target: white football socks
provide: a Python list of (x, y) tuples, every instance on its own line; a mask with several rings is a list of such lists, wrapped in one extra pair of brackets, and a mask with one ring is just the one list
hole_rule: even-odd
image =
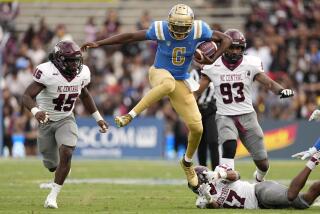
[(267, 175), (268, 171), (261, 171), (260, 169), (256, 168), (256, 173), (257, 171), (256, 178), (257, 180), (262, 181), (263, 181), (265, 176)]
[(220, 161), (220, 165), (225, 164), (232, 168), (233, 171), (234, 169), (234, 159), (225, 158), (221, 158)]
[(184, 160), (189, 163), (193, 162), (192, 161), (192, 159), (188, 158), (185, 154), (184, 156)]
[(137, 115), (137, 113), (133, 110), (131, 110), (128, 114), (133, 118), (135, 118)]
[(54, 184), (53, 182), (52, 187), (50, 194), (51, 196), (56, 198), (58, 195), (62, 187), (63, 186), (55, 183)]

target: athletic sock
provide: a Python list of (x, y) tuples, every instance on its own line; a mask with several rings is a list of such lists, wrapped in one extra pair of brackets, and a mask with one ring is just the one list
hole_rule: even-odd
[(133, 110), (131, 110), (128, 114), (133, 118), (135, 118), (137, 115), (137, 113)]
[(57, 196), (59, 193), (62, 187), (63, 186), (55, 183), (54, 184), (53, 182), (52, 187), (50, 194), (51, 195), (55, 197), (57, 197)]
[(191, 163), (192, 161), (192, 159), (188, 158), (185, 154), (184, 157), (185, 162)]
[(257, 171), (256, 178), (257, 180), (262, 181), (264, 180), (264, 178), (268, 172), (268, 170), (266, 171), (261, 171), (260, 169), (256, 168), (256, 173)]
[(233, 169), (231, 170), (234, 170), (234, 159), (226, 158), (221, 158), (220, 163), (220, 165), (225, 164)]

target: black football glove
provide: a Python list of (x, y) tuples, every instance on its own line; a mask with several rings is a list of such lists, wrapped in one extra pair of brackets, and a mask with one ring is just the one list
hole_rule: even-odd
[(294, 96), (294, 91), (290, 89), (284, 89), (279, 92), (280, 98), (286, 98)]

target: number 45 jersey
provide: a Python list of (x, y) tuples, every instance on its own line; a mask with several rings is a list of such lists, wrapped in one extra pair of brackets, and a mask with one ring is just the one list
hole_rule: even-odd
[(254, 77), (259, 73), (264, 72), (263, 69), (261, 60), (257, 57), (244, 55), (242, 61), (232, 71), (229, 67), (222, 59), (222, 57), (218, 58), (213, 64), (205, 66), (202, 73), (208, 76), (213, 83), (215, 90), (215, 95), (217, 107), (217, 114), (229, 116), (236, 115), (240, 115), (250, 113), (254, 111), (252, 103), (252, 94)]
[(54, 64), (50, 62), (46, 62), (37, 66), (33, 76), (33, 80), (44, 85), (45, 87), (36, 97), (36, 101), (40, 109), (41, 110), (47, 112), (49, 117), (53, 121), (57, 121), (71, 115), (74, 108), (74, 104), (76, 100), (80, 94), (82, 89), (90, 83), (90, 71), (87, 66), (83, 65), (82, 70), (74, 79), (68, 81), (68, 79), (61, 74)]

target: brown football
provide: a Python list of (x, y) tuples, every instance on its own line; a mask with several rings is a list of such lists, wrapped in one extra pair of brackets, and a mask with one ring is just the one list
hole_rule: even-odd
[(217, 50), (217, 46), (215, 42), (211, 41), (207, 42), (204, 42), (199, 45), (196, 50), (194, 54), (194, 57), (200, 60), (202, 60), (204, 54), (205, 55), (208, 57), (212, 57)]

